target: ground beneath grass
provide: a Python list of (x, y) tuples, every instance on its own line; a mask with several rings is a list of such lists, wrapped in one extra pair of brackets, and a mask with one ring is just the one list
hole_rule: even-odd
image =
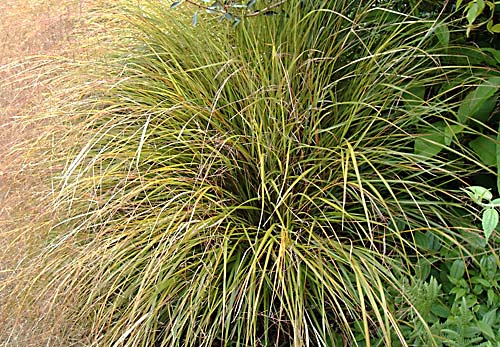
[(16, 231), (21, 229), (24, 224), (35, 218), (44, 207), (42, 203), (47, 187), (42, 184), (41, 176), (45, 173), (36, 171), (38, 158), (26, 159), (24, 151), (29, 143), (43, 131), (34, 124), (27, 126), (25, 120), (36, 113), (43, 112), (46, 106), (46, 94), (51, 92), (51, 87), (44, 79), (47, 69), (53, 69), (64, 56), (68, 61), (74, 57), (82, 27), (82, 20), (94, 0), (0, 0), (0, 6), (0, 347), (15, 347), (60, 346), (56, 334), (37, 324), (38, 318), (44, 314), (44, 302), (30, 312), (8, 312), (1, 310), (1, 306), (8, 296), (9, 287), (5, 285), (27, 253), (31, 242)]

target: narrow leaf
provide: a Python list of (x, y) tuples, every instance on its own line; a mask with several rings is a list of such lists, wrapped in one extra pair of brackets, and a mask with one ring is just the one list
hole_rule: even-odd
[(180, 5), (183, 1), (175, 1), (177, 2), (173, 2), (170, 6), (170, 9), (174, 9)]
[(198, 22), (198, 11), (196, 11), (193, 16), (192, 21), (192, 25), (196, 27)]

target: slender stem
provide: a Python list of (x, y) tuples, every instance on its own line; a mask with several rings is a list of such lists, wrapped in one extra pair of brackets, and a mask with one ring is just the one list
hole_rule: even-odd
[(282, 5), (286, 2), (286, 0), (282, 0), (265, 8), (261, 10), (258, 10), (249, 14), (245, 15), (245, 17), (251, 17), (256, 16), (263, 12), (266, 12), (274, 8), (278, 7)]
[[(251, 13), (243, 15), (243, 17), (253, 17), (266, 12), (274, 8), (278, 7), (282, 5), (286, 2), (286, 0), (282, 0), (278, 2), (268, 6), (260, 10), (255, 11)], [(192, 0), (184, 0), (184, 2), (188, 3), (201, 9), (204, 9), (210, 11), (217, 12), (223, 14), (228, 14), (227, 7), (224, 7), (225, 10), (222, 10), (211, 7), (204, 5), (201, 4)]]

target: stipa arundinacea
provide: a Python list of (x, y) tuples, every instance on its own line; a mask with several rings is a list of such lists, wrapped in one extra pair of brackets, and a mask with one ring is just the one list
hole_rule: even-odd
[[(375, 6), (375, 2), (333, 1), (319, 2), (310, 7), (291, 2), (283, 5), (288, 16), (254, 18), (228, 29), (199, 17), (196, 28), (192, 28), (191, 18), (162, 5), (147, 1), (126, 13), (130, 25), (122, 31), (127, 41), (124, 51), (116, 51), (107, 71), (110, 82), (83, 103), (85, 121), (74, 126), (81, 135), (72, 150), (77, 153), (67, 166), (61, 187), (60, 206), (67, 206), (68, 215), (46, 258), (51, 265), (45, 269), (57, 284), (56, 296), (74, 288), (75, 310), (70, 316), (87, 324), (98, 346), (274, 346), (413, 345), (400, 328), (406, 325), (391, 292), (406, 298), (402, 280), (412, 272), (412, 264), (425, 250), (417, 248), (414, 233), (430, 233), (461, 247), (473, 222), (454, 187), (480, 169), (458, 144), (432, 157), (414, 153), (415, 138), (426, 137), (422, 126), (438, 120), (451, 123), (457, 106), (434, 90), (447, 80), (473, 79), (470, 66), (444, 65), (441, 58), (445, 53), (433, 32), (436, 23)], [(424, 86), (424, 97), (414, 91)]]

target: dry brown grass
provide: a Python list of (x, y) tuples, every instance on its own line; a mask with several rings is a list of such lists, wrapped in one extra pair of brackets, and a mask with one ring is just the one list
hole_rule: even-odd
[[(68, 322), (57, 322), (57, 315), (50, 318), (55, 320), (49, 328), (45, 323), (51, 319), (44, 317), (47, 305), (57, 304), (40, 299), (39, 305), (28, 310), (21, 305), (21, 295), (16, 299), (11, 297), (9, 292), (30, 282), (31, 278), (16, 278), (16, 283), (12, 280), (32, 250), (41, 245), (44, 235), (38, 231), (27, 232), (26, 225), (33, 225), (33, 220), (48, 219), (47, 202), (53, 194), (46, 178), (54, 168), (42, 165), (54, 149), (45, 141), (42, 148), (36, 144), (39, 139), (50, 139), (51, 121), (43, 117), (44, 112), (50, 113), (54, 93), (61, 97), (61, 85), (57, 83), (58, 74), (63, 73), (67, 64), (86, 52), (82, 48), (82, 22), (95, 0), (1, 0), (0, 5), (0, 286), (0, 346), (11, 347), (66, 346), (68, 342), (60, 338)], [(30, 123), (29, 119), (39, 119)]]

